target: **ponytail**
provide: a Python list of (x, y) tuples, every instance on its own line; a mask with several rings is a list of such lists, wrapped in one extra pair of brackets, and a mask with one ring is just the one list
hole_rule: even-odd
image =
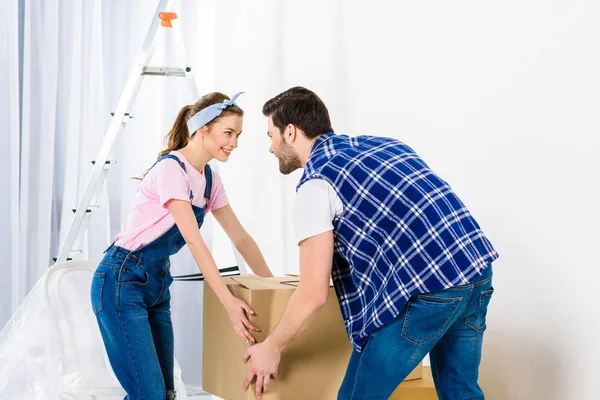
[(173, 151), (179, 150), (185, 147), (188, 143), (190, 136), (187, 126), (188, 115), (192, 106), (186, 105), (181, 109), (176, 118), (171, 129), (166, 137), (167, 144), (167, 148), (159, 153), (158, 158), (168, 154)]

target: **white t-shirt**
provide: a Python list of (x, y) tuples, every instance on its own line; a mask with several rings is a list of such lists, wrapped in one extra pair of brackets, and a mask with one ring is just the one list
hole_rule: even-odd
[(310, 179), (301, 186), (297, 192), (294, 203), (293, 210), (293, 220), (297, 241), (299, 243), (306, 239), (331, 230), (334, 228), (332, 223), (336, 216), (340, 215), (344, 209), (341, 200), (332, 186), (325, 179)]

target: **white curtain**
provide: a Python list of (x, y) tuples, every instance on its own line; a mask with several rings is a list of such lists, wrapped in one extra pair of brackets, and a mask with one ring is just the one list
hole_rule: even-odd
[[(98, 2), (74, 2), (70, 4), (28, 0), (5, 2), (7, 6), (2, 14), (4, 34), (1, 46), (8, 46), (2, 53), (2, 85), (2, 131), (4, 136), (1, 158), (5, 164), (1, 169), (3, 190), (2, 209), (5, 216), (1, 229), (3, 252), (8, 279), (1, 280), (6, 290), (2, 291), (7, 300), (1, 303), (0, 321), (4, 324), (31, 287), (52, 263), (52, 257), (56, 255), (61, 220), (69, 220), (76, 196), (78, 180), (85, 172), (83, 165), (90, 162), (90, 153), (102, 139), (104, 127), (102, 118), (104, 98), (101, 58), (102, 45), (100, 26), (101, 9)], [(102, 232), (102, 224), (96, 224), (94, 238), (106, 237), (107, 232)], [(101, 211), (96, 218), (105, 221)]]
[[(1, 165), (2, 189), (7, 196), (2, 197), (1, 247), (4, 258), (4, 277), (1, 281), (0, 326), (4, 326), (31, 288), (52, 263), (64, 238), (105, 133), (130, 71), (133, 66), (158, 3), (140, 0), (125, 2), (15, 0), (8, 3), (2, 14), (1, 67), (1, 129), (3, 133)], [(111, 158), (117, 162), (111, 170), (97, 209), (92, 212), (88, 229), (74, 258), (98, 260), (117, 232), (130, 206), (137, 187), (134, 179), (150, 167), (163, 147), (163, 140), (180, 108), (197, 100), (197, 94), (185, 79), (146, 77), (131, 113), (133, 115)], [(185, 283), (174, 284), (173, 316), (175, 323), (179, 358), (190, 389), (201, 386), (202, 283)], [(180, 18), (190, 61), (201, 93), (214, 90), (214, 9), (213, 1), (172, 2)], [(161, 34), (152, 63), (159, 66), (185, 66), (186, 62), (181, 44), (171, 29)], [(188, 251), (184, 251), (173, 259), (173, 275), (199, 272)], [(213, 241), (212, 221), (208, 220), (204, 234), (210, 245)], [(231, 254), (216, 257), (221, 264), (234, 262)], [(225, 243), (219, 247), (231, 251)]]
[(0, 144), (0, 192), (4, 194), (0, 199), (0, 253), (3, 257), (2, 270), (3, 279), (0, 280), (0, 327), (4, 324), (23, 298), (25, 293), (24, 268), (19, 267), (19, 219), (20, 207), (19, 203), (20, 135), (20, 93), (19, 88), (21, 79), (19, 50), (20, 20), (19, 5), (16, 1), (3, 5), (3, 11), (0, 16), (0, 130), (2, 137)]

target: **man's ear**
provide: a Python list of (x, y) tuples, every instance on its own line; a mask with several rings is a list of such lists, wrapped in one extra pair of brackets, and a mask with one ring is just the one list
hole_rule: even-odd
[(287, 124), (289, 125), (285, 128), (284, 135), (288, 143), (294, 143), (296, 139), (299, 132), (296, 126), (292, 124)]

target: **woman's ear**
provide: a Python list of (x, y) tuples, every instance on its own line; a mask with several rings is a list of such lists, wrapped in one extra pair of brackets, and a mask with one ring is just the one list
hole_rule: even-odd
[(196, 131), (196, 135), (200, 135), (201, 138), (204, 138), (208, 132), (208, 127), (205, 125), (204, 125)]

